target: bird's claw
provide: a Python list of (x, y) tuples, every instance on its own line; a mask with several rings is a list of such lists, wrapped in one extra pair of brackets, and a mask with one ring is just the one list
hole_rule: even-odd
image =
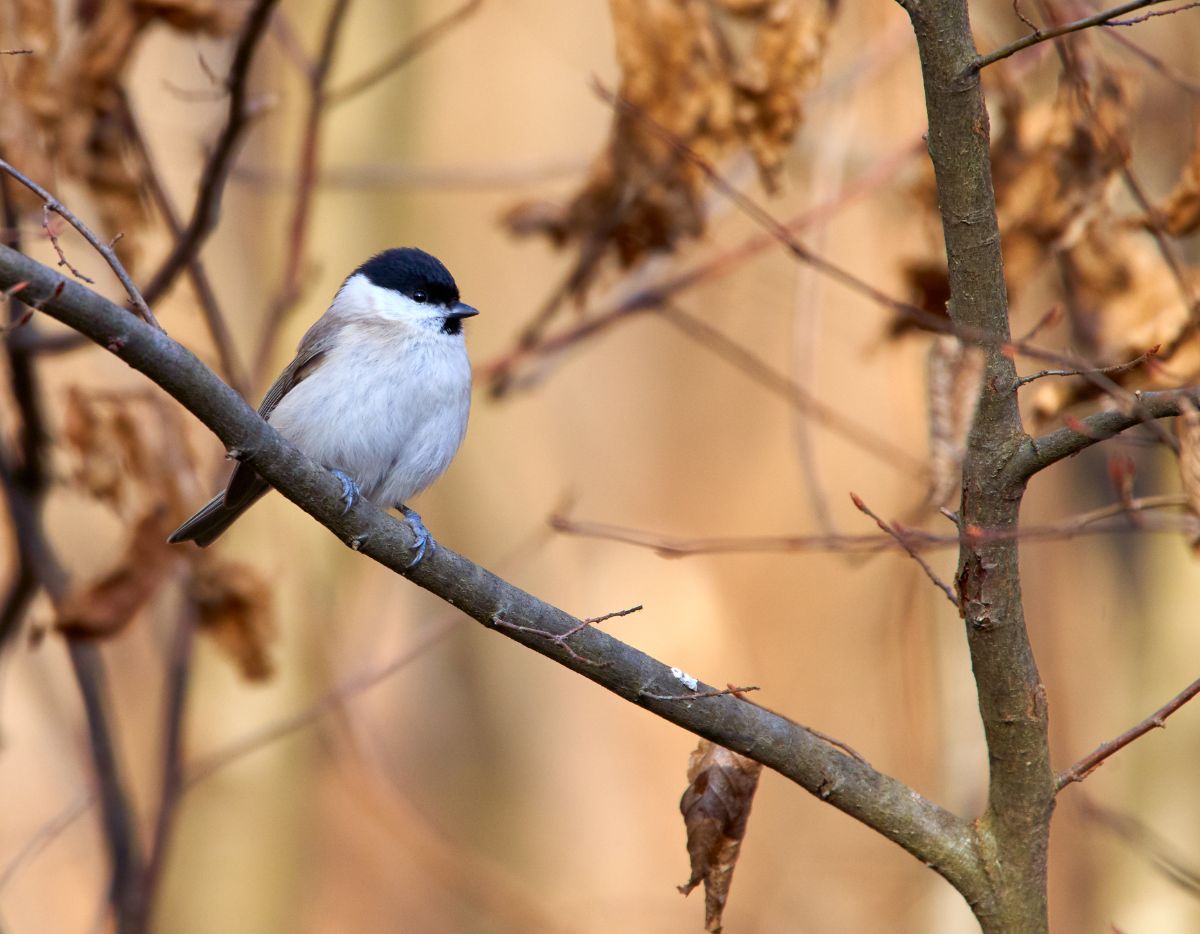
[(344, 507), (342, 513), (344, 515), (349, 512), (359, 498), (361, 498), (361, 491), (357, 484), (350, 476), (340, 469), (332, 469), (331, 472), (334, 477), (338, 479), (342, 487), (342, 500)]
[(406, 506), (401, 506), (400, 510), (406, 520), (416, 539), (414, 544), (415, 556), (405, 568), (409, 570), (417, 566), (424, 558), (427, 550), (431, 553), (436, 550), (436, 543), (420, 517), (415, 511)]

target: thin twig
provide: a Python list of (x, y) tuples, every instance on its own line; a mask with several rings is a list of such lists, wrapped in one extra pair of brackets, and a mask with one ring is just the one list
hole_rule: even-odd
[(179, 613), (168, 656), (163, 716), (162, 768), (157, 812), (151, 844), (140, 882), (131, 934), (141, 934), (149, 929), (151, 914), (164, 871), (171, 837), (185, 786), (184, 748), (184, 723), (196, 624), (196, 608), (187, 603)]
[(597, 617), (589, 618), (583, 620), (579, 628), (581, 629), (586, 626), (599, 624), (607, 621), (611, 619), (624, 617), (642, 611), (645, 605), (639, 604), (626, 609), (610, 612)]
[(1200, 7), (1200, 0), (1193, 1), (1172, 9), (1163, 11), (1152, 11), (1137, 17), (1126, 20), (1109, 20), (1102, 24), (1107, 27), (1124, 27), (1136, 25), (1157, 17), (1167, 16), (1198, 7)]
[(163, 295), (188, 264), (191, 258), (197, 255), (218, 221), (223, 193), (230, 169), (245, 131), (253, 117), (249, 101), (249, 74), (255, 53), (278, 0), (255, 0), (238, 37), (226, 82), (229, 95), (228, 115), (200, 176), (195, 203), (189, 221), (147, 286), (145, 292), (151, 302)]
[[(162, 329), (141, 293), (111, 247), (96, 236), (89, 227), (47, 190), (4, 160), (0, 158), (0, 169), (40, 197), (44, 203), (44, 211), (53, 211), (75, 228), (104, 259), (124, 287), (138, 315), (158, 330)], [(51, 237), (62, 263), (77, 275), (81, 275), (66, 260), (56, 241)], [(83, 277), (88, 283), (93, 281)]]
[(482, 7), (483, 0), (469, 0), (412, 37), (384, 60), (342, 86), (327, 92), (326, 101), (330, 107), (335, 107), (369, 89), (402, 68), (424, 51), (434, 45)]
[(185, 786), (189, 789), (237, 761), (264, 748), (270, 744), (310, 725), (341, 705), (350, 697), (360, 693), (392, 676), (420, 657), (451, 634), (463, 617), (456, 612), (453, 617), (445, 618), (430, 633), (400, 655), (375, 669), (346, 679), (309, 706), (263, 728), (256, 729), (220, 748), (199, 758), (188, 767)]
[(1165, 79), (1191, 95), (1200, 96), (1200, 84), (1176, 73), (1174, 69), (1163, 60), (1145, 49), (1117, 31), (1105, 30), (1102, 34), (1122, 46), (1132, 54), (1141, 59)]
[[(349, 700), (391, 677), (422, 657), (454, 632), (466, 618), (455, 610), (439, 619), (429, 632), (398, 656), (373, 669), (347, 677), (311, 704), (279, 721), (254, 730), (229, 744), (198, 759), (188, 769), (185, 787), (190, 788), (228, 766), (281, 739), (314, 723), (331, 711), (344, 706)], [(509, 565), (535, 548), (541, 547), (547, 539), (542, 529), (538, 527), (499, 562), (501, 566)]]
[(1110, 375), (1118, 374), (1138, 367), (1156, 357), (1160, 348), (1157, 345), (1134, 359), (1124, 363), (1110, 366), (1085, 370), (1067, 370), (1063, 369), (1045, 370), (1019, 378), (1015, 381), (1014, 388), (1020, 388), (1036, 380), (1047, 377), (1059, 377), (1086, 376), (1099, 374)]
[(1023, 23), (1036, 33), (1039, 31), (1039, 27), (1030, 19), (1026, 16), (1020, 8), (1020, 0), (1012, 0), (1012, 5), (1014, 13)]
[[(248, 395), (252, 388), (235, 350), (233, 339), (200, 255), (198, 248), (188, 250), (184, 255), (188, 274), (218, 356), (222, 373), (234, 388), (244, 395)], [(174, 204), (158, 170), (151, 150), (127, 95), (121, 90), (120, 99), (122, 114), (130, 138), (141, 160), (146, 184), (175, 242), (180, 244), (187, 235)]]
[(1023, 336), (1019, 339), (1018, 344), (1026, 344), (1045, 328), (1055, 324), (1063, 317), (1064, 312), (1061, 305), (1054, 305), (1045, 312)]
[(43, 823), (20, 848), (0, 873), (0, 893), (4, 890), (27, 864), (35, 858), (88, 810), (95, 803), (96, 795), (92, 789), (85, 789), (72, 801), (58, 813)]
[[(759, 686), (732, 686), (725, 689), (717, 689), (693, 692), (677, 695), (668, 695), (643, 691), (638, 694), (639, 698), (668, 702), (676, 702), (719, 697), (731, 695), (735, 696), (760, 690)], [(829, 739), (822, 734), (822, 739), (827, 741)], [(859, 762), (866, 762), (859, 757)], [(840, 745), (835, 742), (830, 745)]]
[(319, 169), (321, 129), (326, 110), (327, 94), (326, 86), (341, 29), (351, 0), (333, 0), (322, 35), (321, 45), (308, 80), (308, 109), (301, 140), (294, 204), (290, 221), (285, 267), (277, 295), (268, 310), (252, 368), (252, 378), (256, 383), (261, 381), (267, 369), (279, 331), (289, 313), (299, 299), (313, 200)]
[[(477, 369), (482, 379), (493, 383), (501, 379), (508, 380), (512, 371), (524, 362), (558, 353), (615, 324), (638, 313), (659, 308), (669, 299), (685, 291), (726, 276), (740, 268), (745, 261), (775, 245), (778, 239), (770, 233), (760, 233), (683, 271), (635, 290), (601, 311), (588, 314), (583, 322), (531, 345), (521, 344), (498, 359), (481, 365)], [(825, 200), (784, 222), (784, 227), (793, 233), (832, 217), (842, 209), (875, 190), (890, 179), (924, 149), (924, 142), (919, 138), (881, 160), (835, 197)]]
[(1177, 854), (1169, 843), (1133, 816), (1099, 804), (1081, 793), (1082, 800), (1080, 805), (1085, 816), (1116, 835), (1144, 857), (1169, 880), (1193, 896), (1200, 895), (1200, 871), (1190, 866)]
[(1069, 784), (1082, 781), (1110, 757), (1139, 738), (1155, 729), (1165, 728), (1165, 720), (1200, 693), (1200, 679), (1197, 679), (1147, 718), (1111, 740), (1098, 746), (1094, 751), (1058, 775), (1055, 784), (1056, 790), (1060, 791)]
[(50, 216), (50, 204), (43, 204), (43, 215), (42, 226), (54, 249), (59, 259), (58, 266), (65, 266), (76, 278), (89, 284), (95, 284), (95, 280), (84, 274), (68, 260), (62, 248), (57, 235), (53, 228)]
[[(893, 535), (838, 535), (741, 536), (698, 538), (673, 537), (646, 530), (575, 519), (556, 512), (548, 520), (551, 527), (561, 533), (646, 548), (665, 558), (678, 558), (699, 555), (814, 552), (869, 555), (888, 551), (897, 544)], [(922, 552), (957, 547), (964, 541), (981, 542), (1017, 540), (1024, 541), (1050, 541), (1073, 538), (1083, 534), (1105, 534), (1128, 531), (1139, 531), (1172, 534), (1196, 532), (1192, 523), (1175, 526), (1145, 524), (1131, 530), (1128, 525), (1102, 524), (1106, 520), (1148, 511), (1187, 506), (1187, 497), (1180, 493), (1133, 498), (1127, 502), (1113, 503), (1048, 524), (1012, 530), (946, 535), (911, 529), (904, 530), (909, 546)], [(947, 517), (958, 524), (958, 514), (948, 513)]]
[(832, 408), (796, 382), (777, 372), (749, 351), (703, 321), (668, 303), (659, 310), (661, 317), (690, 338), (732, 364), (764, 388), (788, 402), (798, 412), (891, 467), (921, 475), (927, 470), (926, 466), (907, 451), (881, 437), (877, 432)]
[(920, 567), (932, 583), (940, 589), (957, 610), (960, 606), (959, 599), (952, 589), (937, 574), (911, 543), (909, 532), (897, 523), (889, 525), (867, 506), (861, 498), (852, 492), (851, 498), (856, 508), (874, 520), (880, 529), (895, 540)]
[(989, 53), (978, 57), (964, 70), (964, 77), (977, 73), (982, 69), (1034, 45), (1084, 29), (1104, 24), (1125, 14), (1168, 0), (1130, 0), (1132, 1), (1103, 12), (1097, 13), (1069, 23), (1042, 30), (1036, 30), (1022, 38)]
[(106, 673), (98, 644), (93, 641), (66, 637), (67, 648), (84, 706), (91, 754), (101, 801), (105, 843), (111, 860), (110, 900), (118, 934), (133, 934), (133, 920), (136, 915), (140, 887), (143, 876), (143, 858), (133, 809), (124, 779), (112, 730), (113, 716), (110, 704)]
[(499, 612), (492, 617), (492, 625), (512, 631), (531, 634), (548, 639), (557, 644), (575, 660), (591, 665), (605, 665), (607, 662), (593, 660), (578, 654), (566, 640), (595, 624), (614, 618), (626, 616), (641, 611), (644, 606), (640, 604), (627, 609), (613, 612), (597, 617), (584, 619), (575, 626), (561, 633), (557, 633), (538, 628), (515, 624), (504, 619)]

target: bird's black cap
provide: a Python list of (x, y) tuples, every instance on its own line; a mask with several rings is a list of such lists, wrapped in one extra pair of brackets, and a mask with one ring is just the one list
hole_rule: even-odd
[(358, 268), (354, 274), (363, 274), (377, 287), (394, 290), (412, 298), (418, 292), (423, 292), (430, 304), (453, 307), (459, 300), (459, 291), (451, 274), (437, 258), (417, 248), (405, 247), (386, 250), (376, 255)]

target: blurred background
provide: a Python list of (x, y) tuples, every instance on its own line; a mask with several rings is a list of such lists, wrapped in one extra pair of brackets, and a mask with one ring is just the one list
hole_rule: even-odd
[[(878, 513), (944, 535), (953, 527), (931, 507), (930, 435), (940, 400), (928, 377), (933, 336), (898, 327), (889, 309), (798, 261), (774, 241), (737, 253), (764, 228), (702, 179), (692, 193), (704, 230), (596, 263), (582, 291), (559, 304), (545, 334), (567, 334), (647, 287), (693, 269), (708, 270), (672, 297), (672, 312), (632, 312), (561, 348), (514, 355), (521, 334), (579, 266), (579, 244), (513, 234), (504, 218), (542, 230), (605, 165), (615, 116), (592, 83), (638, 93), (626, 32), (638, 29), (629, 3), (486, 0), (468, 6), (404, 64), (358, 94), (327, 100), (313, 137), (309, 77), (328, 29), (330, 2), (282, 0), (250, 71), (253, 118), (226, 188), (220, 222), (201, 254), (254, 403), (347, 274), (376, 250), (411, 243), (440, 256), (480, 315), (466, 326), (478, 384), (467, 440), (449, 473), (415, 504), (438, 541), (581, 618), (644, 604), (605, 630), (712, 684), (760, 685), (759, 702), (849, 743), (874, 765), (963, 816), (982, 810), (987, 766), (960, 619), (904, 554), (848, 552), (838, 537), (877, 532), (848, 499), (853, 490)], [(184, 781), (155, 906), (156, 930), (175, 932), (702, 931), (703, 895), (679, 896), (689, 868), (678, 804), (695, 738), (507, 640), (341, 545), (280, 495), (268, 497), (202, 560), (172, 550), (152, 572), (157, 584), (125, 626), (96, 641), (108, 672), (111, 726), (144, 840), (152, 838), (159, 804), (169, 672), (205, 574), (223, 602), (191, 651), (183, 721)], [(729, 181), (780, 219), (806, 218), (797, 234), (810, 249), (886, 293), (941, 309), (920, 269), (942, 260), (924, 149), (925, 107), (911, 28), (895, 3), (831, 12), (813, 3), (806, 62), (793, 75), (799, 122), (777, 141), (770, 194), (743, 139), (716, 140), (704, 151)], [(245, 4), (120, 3), (135, 31), (100, 47), (86, 38), (105, 6), (12, 2), (0, 17), (0, 47), (36, 52), (4, 58), (5, 154), (109, 238), (119, 232), (136, 280), (145, 282), (173, 241), (123, 136), (105, 175), (72, 156), (69, 101), (92, 76), (77, 67), (58, 83), (36, 70), (123, 47), (115, 74), (170, 200), (185, 219), (229, 103), (221, 91)], [(1122, 519), (1120, 531), (1030, 541), (1022, 550), (1027, 617), (1051, 705), (1053, 762), (1061, 769), (1147, 715), (1197, 675), (1199, 578), (1187, 539)], [(40, 595), (0, 664), (0, 918), (11, 934), (105, 930), (108, 871), (83, 710), (51, 602)], [(45, 529), (73, 581), (97, 580), (119, 563), (151, 498), (168, 505), (167, 529), (218, 489), (227, 469), (220, 443), (138, 374), (92, 346), (40, 357), (43, 401), (53, 440)], [(1052, 837), (1051, 912), (1057, 932), (1200, 930), (1200, 710), (1187, 709), (1060, 796)], [(727, 932), (957, 932), (977, 929), (959, 895), (905, 852), (771, 772), (763, 773), (724, 918)], [(1165, 203), (1192, 158), (1200, 57), (1196, 10), (1120, 32), (1155, 61), (1104, 34), (1078, 36), (1067, 64), (1047, 43), (989, 74), (994, 136), (1021, 126), (1026, 156), (1071, 136), (1060, 106), (1064, 72), (1121, 82), (1105, 116), (1088, 113), (1132, 151), (1131, 167), (1150, 203)], [(1150, 234), (1129, 221), (1142, 210), (1114, 160), (1074, 194), (1010, 183), (1010, 202), (1071, 205), (1010, 264), (1015, 334), (1027, 333), (1061, 297), (1066, 274), (1045, 259), (1081, 241), (1072, 224), (1102, 206), (1144, 260), (1124, 282), (1138, 325), (1176, 335), (1198, 250), (1185, 234), (1172, 239), (1173, 275)], [(1023, 521), (1039, 528), (1117, 501), (1111, 455), (1130, 456), (1137, 495), (1179, 493), (1177, 461), (1163, 445), (1108, 443), (1054, 468), (1031, 484)], [(352, 0), (336, 35), (327, 86), (342, 88), (459, 8), (445, 3)], [(1153, 345), (1129, 322), (1103, 317), (1098, 337), (1069, 314), (1038, 331), (1042, 346), (1103, 361)], [(182, 278), (154, 307), (165, 328), (214, 367), (223, 366), (192, 285)], [(1025, 32), (1008, 0), (972, 4), (979, 46), (988, 50)], [(587, 532), (593, 522), (634, 530), (658, 545), (730, 539), (731, 551), (673, 556)], [(1102, 403), (1043, 394), (1028, 388), (1030, 426), (1053, 427)], [(113, 298), (122, 291), (84, 242), (63, 231), (66, 256)], [(55, 263), (36, 201), (26, 203), (18, 232), (28, 253)], [(315, 147), (317, 175), (296, 234), (306, 144)], [(801, 549), (741, 537), (827, 536)], [(942, 548), (929, 559), (945, 580), (954, 576), (955, 552)], [(272, 309), (287, 309), (256, 367)], [(21, 418), (6, 394), (3, 424), (13, 434)], [(5, 536), (3, 563), (15, 574), (17, 547)], [(1026, 13), (1073, 18), (1067, 4)], [(1183, 364), (1158, 380), (1195, 377)]]

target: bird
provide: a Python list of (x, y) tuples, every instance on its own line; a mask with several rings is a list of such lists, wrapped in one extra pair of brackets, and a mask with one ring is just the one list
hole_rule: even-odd
[[(412, 568), (436, 545), (419, 516), (406, 503), (444, 473), (464, 439), (470, 407), (472, 375), (463, 332), (463, 321), (479, 312), (461, 301), (456, 281), (435, 256), (413, 246), (383, 250), (359, 266), (344, 281), (326, 311), (302, 337), (295, 357), (266, 393), (258, 411), (287, 441), (328, 469), (341, 481), (346, 512), (360, 496), (383, 508), (398, 507), (416, 535)], [(245, 461), (237, 463), (225, 488), (169, 536), (169, 543), (192, 541), (203, 548), (211, 544), (271, 488)]]

